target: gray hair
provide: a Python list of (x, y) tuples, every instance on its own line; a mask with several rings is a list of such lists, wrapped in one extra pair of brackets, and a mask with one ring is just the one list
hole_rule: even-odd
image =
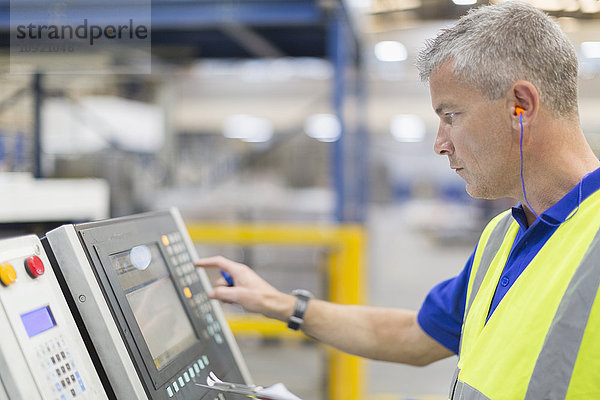
[(452, 27), (444, 30), (435, 38), (428, 41), (425, 48), (419, 53), (416, 64), (422, 81), (428, 82), (433, 72), (448, 61), (452, 60), (456, 76), (465, 82), (473, 85), (492, 101), (503, 96), (513, 83), (521, 79), (529, 81), (535, 85), (540, 94), (541, 102), (549, 109), (563, 116), (574, 115), (577, 111), (577, 77), (578, 65), (576, 52), (572, 44), (557, 24), (541, 11), (529, 5), (519, 2), (505, 2), (499, 4), (481, 7), (471, 10)]

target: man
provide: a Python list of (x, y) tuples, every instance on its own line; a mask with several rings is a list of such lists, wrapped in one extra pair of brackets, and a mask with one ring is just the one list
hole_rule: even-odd
[[(433, 288), (419, 312), (337, 304), (311, 299), (306, 307), (302, 329), (306, 334), (350, 353), (374, 359), (422, 365), (459, 353), (458, 367), (449, 396), (464, 399), (527, 399), (600, 398), (600, 300), (595, 301), (600, 279), (600, 163), (587, 143), (579, 125), (577, 103), (577, 60), (574, 48), (556, 24), (543, 13), (523, 3), (511, 2), (477, 8), (427, 44), (416, 62), (423, 80), (429, 82), (433, 108), (441, 120), (434, 147), (436, 153), (449, 157), (450, 167), (466, 181), (466, 191), (473, 197), (489, 199), (509, 197), (519, 200), (519, 205), (491, 220), (461, 274)], [(247, 309), (283, 321), (299, 315), (308, 300), (279, 292), (244, 265), (219, 257), (203, 259), (197, 265), (218, 267), (232, 275), (236, 286), (228, 287), (223, 279), (210, 295), (215, 299), (238, 303)], [(291, 326), (302, 321), (292, 318)]]

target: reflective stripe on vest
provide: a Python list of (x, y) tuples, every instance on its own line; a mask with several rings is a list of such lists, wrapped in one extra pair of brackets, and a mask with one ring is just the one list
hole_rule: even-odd
[(463, 382), (457, 381), (455, 389), (455, 393), (453, 399), (462, 400), (490, 400), (489, 398), (474, 388), (467, 384)]
[[(470, 289), (463, 319), (463, 325), (461, 329), (461, 336), (459, 344), (459, 352), (462, 346), (462, 330), (464, 330), (464, 321), (465, 320), (474, 298), (479, 289), (484, 278), (488, 271), (492, 261), (499, 249), (510, 227), (513, 220), (512, 216), (509, 211), (498, 217), (499, 221), (497, 221), (482, 252), (481, 260)], [(453, 398), (454, 393), (458, 380), (458, 375), (461, 370), (457, 368), (452, 381), (451, 390), (449, 398)]]
[(596, 192), (582, 203), (578, 212), (569, 222), (560, 226), (515, 282), (486, 324), (486, 319), (494, 292), (502, 273), (518, 228), (508, 213), (496, 217), (484, 230), (475, 256), (469, 284), (459, 354), (459, 364), (451, 388), (450, 399), (543, 399), (600, 398), (600, 298), (597, 294), (600, 286), (600, 193)]
[(477, 293), (494, 257), (498, 251), (508, 231), (513, 220), (511, 213), (506, 213), (495, 226), (484, 249), (481, 260), (474, 279), (469, 298), (469, 302), (466, 306), (465, 311), (465, 315), (468, 313), (476, 293)]
[[(512, 215), (508, 212), (506, 212), (495, 226), (483, 250), (480, 262), (476, 272), (468, 298), (463, 319), (463, 330), (464, 328), (464, 322), (475, 297), (484, 279), (495, 256), (500, 248), (509, 229), (513, 221)], [(459, 350), (461, 347), (462, 335), (459, 344)]]

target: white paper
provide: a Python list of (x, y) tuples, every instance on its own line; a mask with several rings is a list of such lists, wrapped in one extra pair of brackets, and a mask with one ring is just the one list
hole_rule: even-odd
[(277, 383), (269, 387), (264, 388), (262, 386), (238, 384), (229, 382), (224, 382), (215, 375), (213, 371), (210, 371), (206, 379), (206, 384), (196, 383), (196, 385), (216, 391), (240, 394), (253, 398), (257, 398), (267, 400), (302, 400), (287, 389), (283, 383)]
[(257, 391), (257, 396), (271, 400), (301, 400), (300, 398), (293, 394), (287, 389), (283, 383), (277, 383), (269, 387)]

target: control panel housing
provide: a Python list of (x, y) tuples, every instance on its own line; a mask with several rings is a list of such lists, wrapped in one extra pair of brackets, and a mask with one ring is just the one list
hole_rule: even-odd
[(234, 395), (224, 395), (193, 384), (197, 382), (205, 385), (208, 374), (212, 372), (225, 381), (251, 384), (248, 371), (218, 303), (207, 298), (210, 283), (204, 270), (194, 267), (193, 262), (197, 255), (180, 215), (176, 209), (168, 211), (144, 214), (89, 223), (63, 226), (47, 233), (44, 243), (52, 254), (56, 265), (89, 338), (90, 351), (98, 355), (99, 370), (105, 371), (106, 377), (117, 399), (240, 399)]

